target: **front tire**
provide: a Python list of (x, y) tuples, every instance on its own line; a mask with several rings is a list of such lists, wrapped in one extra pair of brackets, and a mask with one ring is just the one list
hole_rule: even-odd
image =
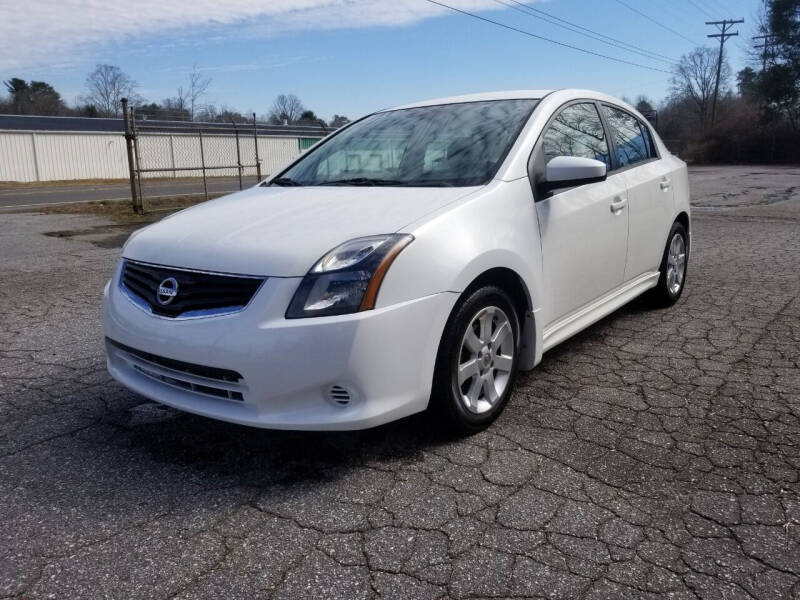
[(485, 429), (499, 416), (511, 395), (518, 370), (521, 338), (518, 314), (509, 296), (499, 287), (487, 286), (478, 289), (459, 301), (448, 321), (439, 349), (431, 404), (438, 415), (442, 417), (450, 429), (462, 434), (471, 434)]
[(689, 241), (687, 233), (683, 225), (676, 221), (671, 228), (663, 255), (660, 270), (660, 275), (657, 285), (648, 292), (647, 299), (653, 307), (668, 307), (676, 303), (682, 294), (685, 284), (689, 253)]

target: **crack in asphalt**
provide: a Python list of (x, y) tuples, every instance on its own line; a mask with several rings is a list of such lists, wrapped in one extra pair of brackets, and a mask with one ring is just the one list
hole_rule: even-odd
[[(301, 433), (262, 431), (211, 421), (148, 403), (114, 383), (105, 372), (97, 297), (116, 260), (116, 252), (86, 240), (41, 235), (52, 230), (96, 231), (104, 223), (84, 217), (9, 215), (0, 226), (0, 317), (0, 597), (326, 598), (800, 598), (800, 273), (800, 219), (718, 212), (695, 217), (688, 287), (681, 301), (670, 310), (650, 311), (636, 301), (549, 352), (536, 370), (522, 375), (508, 409), (490, 429), (465, 440), (448, 436), (424, 415), (369, 431), (348, 433)], [(23, 233), (30, 248), (22, 251), (17, 240)]]

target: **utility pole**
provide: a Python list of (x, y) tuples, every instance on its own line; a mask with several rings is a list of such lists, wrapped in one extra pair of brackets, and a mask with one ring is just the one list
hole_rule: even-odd
[(124, 125), (124, 134), (126, 146), (133, 211), (137, 214), (143, 214), (143, 209), (141, 196), (137, 191), (137, 177), (138, 173), (135, 164), (135, 135), (132, 124), (133, 116), (129, 111), (127, 98), (121, 98), (121, 102)]
[(762, 56), (762, 72), (766, 71), (767, 62), (769, 55), (770, 40), (773, 36), (768, 34), (767, 35), (753, 36), (752, 40), (763, 40), (763, 43), (759, 45), (755, 45), (754, 47), (763, 49)]
[(719, 33), (706, 35), (710, 38), (719, 38), (720, 43), (714, 92), (712, 105), (711, 126), (714, 126), (716, 115), (716, 109), (723, 56), (723, 50), (725, 41), (729, 38), (734, 36), (738, 36), (738, 32), (728, 32), (732, 25), (744, 23), (744, 19), (732, 20), (727, 20), (706, 22), (706, 25), (714, 25), (718, 27)]

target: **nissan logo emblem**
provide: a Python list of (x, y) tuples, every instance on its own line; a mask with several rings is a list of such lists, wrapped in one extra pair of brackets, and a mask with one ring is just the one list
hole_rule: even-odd
[(169, 277), (161, 282), (158, 287), (156, 295), (156, 299), (159, 304), (163, 306), (170, 304), (177, 295), (179, 290), (179, 285), (177, 281), (174, 277)]

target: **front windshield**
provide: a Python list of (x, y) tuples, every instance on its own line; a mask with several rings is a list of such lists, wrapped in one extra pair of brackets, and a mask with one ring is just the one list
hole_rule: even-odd
[(516, 99), (462, 103), (394, 110), (374, 114), (354, 124), (313, 150), (293, 166), (272, 181), (272, 185), (302, 185), (473, 186), (485, 184), (493, 177), (538, 101), (533, 99)]

